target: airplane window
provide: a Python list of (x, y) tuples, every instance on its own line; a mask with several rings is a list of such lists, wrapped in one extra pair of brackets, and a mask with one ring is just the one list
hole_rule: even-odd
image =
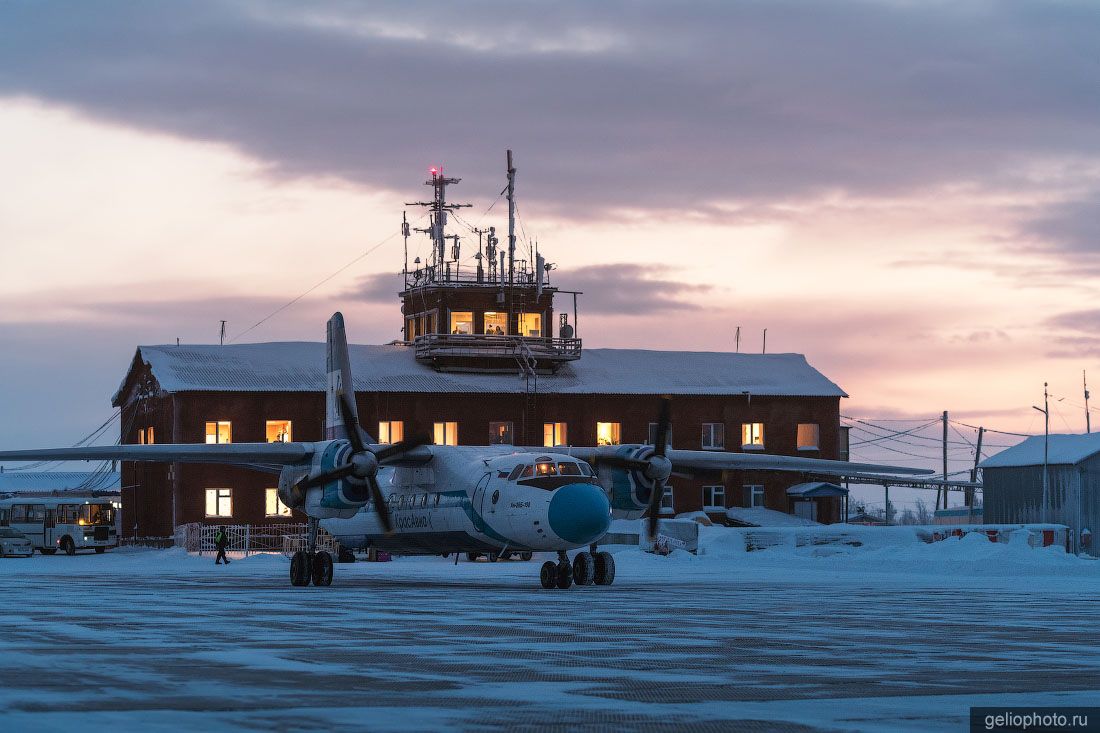
[(586, 476), (593, 476), (595, 475), (592, 469), (588, 463), (584, 462), (579, 464), (580, 469), (582, 474)]
[(420, 504), (421, 508), (423, 508), (427, 507), (428, 501), (428, 496), (427, 494), (423, 494), (421, 498), (421, 502)]
[(511, 472), (507, 476), (508, 480), (513, 481), (517, 479), (524, 470), (524, 465), (521, 464), (514, 467)]
[(580, 467), (574, 463), (568, 463), (562, 462), (557, 464), (560, 475), (582, 475)]
[(553, 475), (557, 475), (557, 470), (554, 463), (541, 463), (536, 464), (537, 471), (537, 475), (542, 476)]
[(436, 495), (435, 493), (435, 506), (437, 507), (440, 505), (441, 495), (437, 493)]
[(534, 467), (530, 465), (526, 465), (523, 469), (521, 476), (522, 478), (526, 478), (530, 477), (534, 475)]

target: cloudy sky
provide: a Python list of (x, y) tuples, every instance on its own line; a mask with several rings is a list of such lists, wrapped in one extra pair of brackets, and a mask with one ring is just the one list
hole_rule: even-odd
[[(1081, 370), (1100, 370), (1100, 7), (1095, 2), (947, 2), (873, 1), (450, 3), (261, 2), (9, 2), (0, 3), (0, 298), (2, 447), (73, 442), (108, 417), (112, 395), (138, 343), (216, 342), (220, 318), (238, 340), (321, 339), (326, 316), (344, 309), (354, 341), (379, 342), (399, 336), (399, 313), (387, 283), (401, 265), (401, 241), (395, 236), (404, 202), (422, 197), (430, 164), (464, 179), (453, 195), (473, 203), (468, 220), (503, 227), (502, 205), (485, 214), (503, 187), (504, 150), (515, 150), (523, 233), (556, 263), (555, 284), (584, 290), (579, 331), (587, 345), (731, 351), (740, 325), (743, 350), (759, 350), (764, 327), (769, 351), (799, 351), (851, 394), (844, 413), (878, 419), (933, 416), (946, 409), (969, 423), (1025, 432), (1042, 429), (1034, 405), (1046, 379), (1058, 398), (1052, 428), (1082, 430)], [(260, 327), (244, 330), (379, 243), (369, 254)]]

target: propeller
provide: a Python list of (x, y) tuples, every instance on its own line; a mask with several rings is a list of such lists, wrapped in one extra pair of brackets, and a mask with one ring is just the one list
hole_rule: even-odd
[(654, 484), (649, 501), (647, 524), (647, 532), (649, 540), (655, 540), (657, 534), (659, 513), (665, 490), (665, 483), (671, 473), (672, 466), (670, 461), (665, 457), (670, 427), (670, 412), (671, 400), (667, 397), (662, 399), (657, 425), (655, 440), (654, 453), (647, 462), (646, 476), (653, 480)]
[(389, 510), (376, 477), (379, 468), (385, 461), (395, 459), (416, 448), (431, 442), (427, 436), (418, 435), (394, 444), (375, 449), (367, 445), (363, 440), (356, 413), (346, 395), (340, 395), (338, 403), (352, 453), (346, 463), (321, 474), (305, 477), (293, 487), (303, 495), (307, 489), (317, 487), (338, 479), (355, 478), (366, 482), (373, 507), (386, 533), (392, 533), (393, 527)]

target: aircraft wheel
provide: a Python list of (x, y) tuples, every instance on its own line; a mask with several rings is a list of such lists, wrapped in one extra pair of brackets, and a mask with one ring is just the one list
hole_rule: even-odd
[(480, 556), (480, 553), (474, 552), (467, 552), (466, 555), (468, 562), (476, 562)]
[(513, 552), (509, 551), (505, 551), (500, 554), (499, 560), (504, 561), (510, 561), (513, 557)]
[(500, 558), (499, 553), (495, 552), (489, 552), (486, 557), (488, 562), (492, 563), (497, 562)]
[(533, 552), (520, 552), (520, 559), (526, 562), (532, 560), (533, 556)]
[(327, 586), (331, 585), (333, 577), (333, 560), (331, 554), (326, 551), (320, 551), (313, 556), (312, 569), (312, 581), (315, 586)]
[(341, 547), (338, 554), (338, 562), (343, 563), (353, 563), (357, 561), (353, 551), (347, 548)]
[(107, 547), (100, 546), (96, 546), (94, 549), (97, 554), (101, 554), (105, 552), (106, 548)]
[(556, 569), (556, 584), (559, 589), (567, 589), (573, 584), (573, 571), (571, 563), (565, 560), (558, 563)]
[(596, 585), (611, 585), (615, 577), (615, 564), (614, 557), (608, 552), (602, 551), (595, 554), (595, 570), (594, 581)]
[(294, 553), (291, 562), (290, 573), (292, 586), (300, 587), (309, 585), (311, 577), (311, 573), (310, 560), (307, 552), (301, 550)]
[(540, 572), (540, 580), (543, 588), (548, 589), (552, 589), (556, 587), (557, 583), (557, 564), (553, 562), (547, 561), (542, 566)]
[(573, 569), (573, 580), (576, 585), (581, 586), (586, 586), (593, 582), (595, 575), (595, 560), (590, 552), (580, 552), (575, 556), (572, 567)]
[(70, 536), (66, 536), (62, 539), (61, 548), (67, 555), (71, 556), (75, 555), (76, 551), (75, 544)]

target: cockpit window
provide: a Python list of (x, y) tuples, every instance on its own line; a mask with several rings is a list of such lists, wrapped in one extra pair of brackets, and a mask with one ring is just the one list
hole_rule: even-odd
[(558, 471), (560, 475), (569, 475), (573, 476), (582, 475), (580, 467), (574, 463), (568, 463), (562, 462), (558, 464)]
[(534, 476), (534, 467), (531, 465), (526, 465), (521, 475), (522, 478), (526, 478)]
[(579, 465), (581, 471), (583, 475), (588, 476), (593, 476), (595, 475), (592, 469), (588, 463), (582, 461)]
[(550, 462), (540, 462), (536, 464), (536, 472), (538, 476), (548, 476), (557, 475), (558, 473), (557, 469), (554, 463)]
[(514, 467), (511, 472), (507, 476), (507, 480), (514, 481), (521, 475), (525, 465), (521, 464)]

